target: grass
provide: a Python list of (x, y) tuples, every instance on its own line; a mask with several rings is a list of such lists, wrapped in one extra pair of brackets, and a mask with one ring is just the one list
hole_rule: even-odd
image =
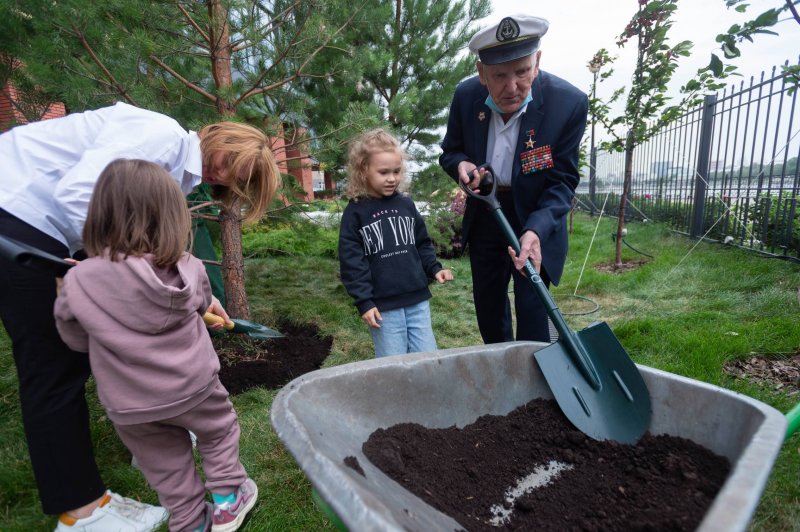
[[(614, 259), (613, 222), (603, 219), (592, 243), (596, 220), (577, 213), (562, 284), (551, 291), (572, 329), (579, 329), (596, 320), (607, 321), (633, 359), (640, 363), (744, 393), (787, 412), (799, 397), (729, 377), (721, 370), (725, 362), (756, 353), (782, 357), (800, 350), (800, 304), (798, 300), (800, 269), (797, 264), (760, 257), (735, 248), (692, 241), (653, 224), (631, 224), (625, 242), (654, 258), (646, 258), (623, 245), (624, 260), (648, 259), (639, 269), (621, 274), (599, 271), (594, 266)], [(337, 277), (338, 263), (330, 257), (285, 255), (251, 260), (247, 264), (248, 292), (255, 320), (274, 325), (279, 318), (301, 323), (311, 321), (335, 340), (325, 367), (372, 358), (371, 339)], [(270, 428), (269, 413), (276, 391), (257, 389), (233, 398), (242, 426), (241, 448), (243, 462), (260, 487), (261, 500), (243, 531), (332, 530), (332, 525), (313, 504), (310, 485)], [(0, 478), (0, 531), (53, 530), (55, 518), (42, 516), (26, 450), (19, 414), (15, 372), (8, 337), (0, 332)], [(440, 349), (481, 344), (475, 323), (468, 259), (442, 261), (456, 272), (455, 282), (433, 286), (432, 312), (434, 329)], [(753, 530), (775, 531), (800, 530), (800, 452), (800, 434), (786, 440), (751, 526)], [(89, 385), (97, 459), (105, 480), (112, 489), (154, 504), (156, 498), (137, 471), (129, 467), (129, 457), (106, 419)]]

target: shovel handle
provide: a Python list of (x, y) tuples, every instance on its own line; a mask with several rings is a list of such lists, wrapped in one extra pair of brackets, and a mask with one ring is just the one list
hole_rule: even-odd
[[(594, 389), (598, 391), (602, 387), (598, 372), (569, 328), (541, 278), (530, 260), (526, 260), (523, 269), (545, 307), (547, 312), (559, 334), (559, 341), (563, 342), (568, 351), (572, 354), (574, 360), (585, 378)], [(500, 208), (493, 210), (494, 216), (504, 233), (510, 245), (519, 256), (521, 252), (520, 244), (514, 232)]]
[(225, 322), (224, 318), (210, 312), (206, 312), (203, 316), (203, 320), (206, 325), (209, 326), (218, 324), (222, 324), (226, 330), (230, 330), (234, 328), (235, 324), (232, 322)]

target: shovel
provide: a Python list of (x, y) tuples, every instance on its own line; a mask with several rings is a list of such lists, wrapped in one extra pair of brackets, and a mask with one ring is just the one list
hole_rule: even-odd
[[(0, 254), (12, 261), (37, 270), (43, 273), (52, 275), (56, 277), (63, 277), (74, 264), (54, 255), (8, 237), (0, 235)], [(284, 336), (277, 331), (260, 324), (245, 320), (233, 319), (233, 323), (225, 324), (225, 328), (236, 333), (245, 333), (255, 338), (262, 339), (280, 338)], [(224, 318), (207, 312), (203, 318), (206, 324), (224, 323)]]
[(8, 237), (0, 235), (0, 255), (4, 256), (10, 260), (24, 266), (30, 267), (42, 273), (53, 275), (55, 277), (63, 277), (73, 264), (62, 258)]
[[(651, 403), (648, 389), (639, 371), (609, 327), (605, 322), (597, 322), (578, 332), (571, 331), (532, 263), (527, 260), (522, 273), (528, 278), (559, 334), (559, 340), (533, 354), (559, 406), (572, 424), (587, 435), (598, 440), (609, 439), (634, 444), (650, 426)], [(469, 196), (485, 202), (500, 226), (508, 242), (516, 253), (520, 253), (519, 241), (504, 214), (496, 197), (496, 179), (489, 164), (478, 167), (488, 170), (481, 183), (480, 193), (474, 191), (459, 180), (459, 186)]]
[(207, 325), (212, 325), (221, 323), (225, 329), (233, 333), (246, 334), (253, 338), (264, 340), (276, 338), (282, 338), (285, 336), (277, 331), (263, 325), (248, 320), (238, 319), (231, 319), (231, 323), (226, 323), (222, 317), (207, 311), (202, 318)]

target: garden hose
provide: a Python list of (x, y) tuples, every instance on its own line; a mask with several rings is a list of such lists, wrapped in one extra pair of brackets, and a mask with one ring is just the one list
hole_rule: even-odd
[[(627, 242), (623, 236), (621, 240), (623, 244), (624, 244), (629, 248), (635, 252), (644, 256), (655, 259), (654, 258), (654, 256), (650, 255), (639, 250), (635, 248), (628, 243)], [(616, 241), (616, 233), (612, 233), (611, 235), (612, 241)]]
[(572, 297), (584, 300), (594, 304), (594, 308), (590, 310), (581, 312), (563, 312), (564, 315), (577, 316), (587, 315), (596, 312), (600, 307), (599, 303), (587, 297), (578, 295), (576, 294), (572, 294)]

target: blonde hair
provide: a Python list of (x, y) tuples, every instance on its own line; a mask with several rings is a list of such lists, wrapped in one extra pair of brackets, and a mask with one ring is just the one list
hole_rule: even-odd
[(157, 266), (167, 268), (175, 265), (190, 245), (191, 218), (185, 198), (179, 186), (165, 170), (156, 164), (142, 160), (116, 159), (103, 170), (93, 190), (83, 231), (84, 248), (90, 257), (101, 255), (108, 248), (111, 261), (117, 261), (120, 256), (140, 256), (151, 253)]
[(345, 195), (349, 198), (356, 200), (367, 196), (367, 173), (371, 156), (376, 153), (389, 152), (395, 152), (401, 155), (402, 169), (401, 180), (405, 179), (405, 160), (407, 156), (396, 137), (391, 134), (383, 128), (376, 128), (364, 132), (350, 143), (348, 154), (348, 180)]
[(224, 153), (229, 171), (229, 186), (212, 186), (212, 196), (230, 208), (238, 198), (244, 207), (244, 221), (250, 223), (258, 221), (264, 214), (277, 189), (280, 179), (280, 173), (269, 145), (269, 140), (263, 132), (250, 125), (234, 122), (220, 122), (203, 127), (199, 132), (203, 166), (210, 165), (212, 158), (219, 153)]

